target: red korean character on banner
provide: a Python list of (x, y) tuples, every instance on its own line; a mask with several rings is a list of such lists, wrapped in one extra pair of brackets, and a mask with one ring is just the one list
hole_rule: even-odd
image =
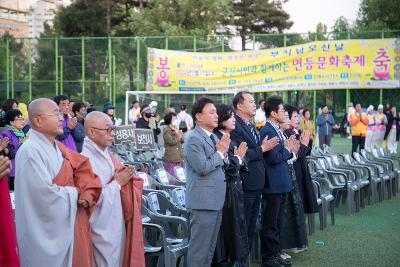
[(156, 81), (158, 85), (164, 86), (168, 86), (169, 84), (169, 77), (168, 73), (170, 68), (168, 66), (168, 57), (159, 57), (159, 65), (156, 69), (160, 70), (158, 74), (157, 79)]
[(298, 59), (294, 59), (293, 62), (294, 67), (295, 65), (295, 70), (297, 71), (301, 71), (302, 69), (302, 59), (300, 58)]
[(365, 56), (363, 53), (362, 55), (356, 56), (355, 55), (355, 60), (352, 62), (355, 64), (359, 64), (359, 66), (364, 67), (365, 65)]
[(318, 64), (317, 62), (318, 66), (318, 69), (325, 69), (325, 65), (327, 64), (326, 61), (326, 57), (324, 56), (320, 56), (322, 57), (318, 57)]
[(307, 71), (308, 70), (312, 70), (313, 65), (315, 64), (312, 57), (306, 57), (305, 63)]
[(389, 65), (391, 61), (391, 59), (389, 55), (387, 50), (384, 48), (379, 48), (376, 52), (376, 56), (373, 60), (374, 68), (374, 78), (380, 80), (388, 80), (390, 77), (389, 69)]
[(337, 56), (332, 56), (330, 57), (329, 58), (329, 65), (333, 65), (337, 67), (338, 67), (339, 59), (339, 57)]
[(346, 56), (345, 54), (342, 60), (342, 64), (348, 68), (350, 68), (352, 62), (351, 59), (350, 55), (346, 54)]

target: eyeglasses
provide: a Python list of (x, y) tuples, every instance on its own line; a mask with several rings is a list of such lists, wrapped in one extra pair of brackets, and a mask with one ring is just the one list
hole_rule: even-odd
[(54, 112), (56, 113), (42, 114), (37, 115), (40, 116), (45, 116), (43, 115), (47, 116), (51, 116), (60, 117), (64, 116), (64, 113), (60, 112)]
[(25, 119), (22, 117), (17, 117), (13, 120), (16, 121), (22, 121)]
[(112, 127), (106, 128), (104, 128), (90, 127), (97, 130), (102, 130), (107, 132), (107, 134), (111, 134), (114, 130), (114, 132), (116, 131), (116, 127), (114, 126)]

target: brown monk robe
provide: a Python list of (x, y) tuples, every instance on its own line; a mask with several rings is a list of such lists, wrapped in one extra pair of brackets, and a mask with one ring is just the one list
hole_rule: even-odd
[(72, 266), (77, 267), (91, 267), (93, 260), (93, 253), (91, 235), (91, 231), (89, 221), (93, 206), (97, 203), (101, 193), (102, 185), (99, 177), (93, 172), (89, 159), (76, 152), (69, 149), (61, 143), (57, 141), (57, 145), (63, 155), (64, 159), (61, 169), (57, 176), (53, 179), (53, 183), (62, 186), (72, 186), (76, 188), (79, 194), (77, 211), (74, 229), (74, 241)]
[[(128, 183), (121, 188), (121, 199), (126, 229), (126, 235), (124, 251), (123, 267), (145, 267), (144, 249), (142, 228), (141, 215), (141, 206), (143, 182), (141, 178), (134, 176)], [(110, 152), (110, 156), (113, 162), (116, 172), (117, 172), (124, 168), (125, 168)]]

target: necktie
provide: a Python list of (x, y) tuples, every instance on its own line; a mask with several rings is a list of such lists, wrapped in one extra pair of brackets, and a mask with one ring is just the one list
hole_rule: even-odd
[(216, 144), (216, 141), (212, 133), (210, 136), (210, 138), (212, 141), (215, 147)]
[(255, 133), (253, 125), (250, 123), (248, 125), (252, 134), (253, 137), (256, 143), (257, 145), (258, 143), (258, 139), (256, 133)]
[(283, 134), (280, 130), (276, 130), (278, 131), (278, 135), (279, 135), (281, 141), (284, 141), (286, 139)]

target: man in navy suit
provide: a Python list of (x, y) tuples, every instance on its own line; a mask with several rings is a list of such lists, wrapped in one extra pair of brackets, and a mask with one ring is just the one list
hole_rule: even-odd
[[(249, 251), (251, 250), (251, 246), (255, 235), (256, 223), (259, 213), (259, 209), (261, 201), (261, 195), (266, 184), (268, 185), (263, 158), (263, 153), (268, 151), (275, 147), (279, 141), (278, 137), (270, 139), (266, 138), (260, 140), (259, 136), (254, 125), (251, 123), (251, 119), (256, 115), (256, 105), (253, 96), (248, 92), (238, 92), (233, 99), (233, 104), (236, 114), (235, 118), (236, 120), (235, 129), (230, 134), (232, 140), (239, 144), (242, 142), (246, 142), (248, 146), (248, 149), (245, 156), (245, 160), (249, 171), (241, 173), (242, 181), (244, 192), (244, 202)], [(240, 262), (241, 267), (246, 265), (246, 259), (242, 259)]]
[(267, 122), (260, 132), (260, 137), (263, 138), (267, 136), (271, 138), (275, 137), (279, 138), (279, 143), (274, 148), (264, 155), (264, 161), (266, 165), (266, 173), (269, 179), (269, 187), (265, 189), (263, 197), (265, 197), (266, 203), (262, 218), (261, 241), (262, 267), (291, 266), (290, 260), (283, 260), (280, 256), (281, 251), (280, 244), (280, 230), (283, 221), (282, 217), (286, 198), (286, 194), (292, 190), (292, 180), (287, 160), (293, 157), (297, 152), (295, 142), (297, 142), (293, 136), (287, 140), (279, 129), (279, 124), (285, 122), (285, 110), (281, 98), (276, 96), (271, 96), (266, 100), (264, 108), (266, 114)]

